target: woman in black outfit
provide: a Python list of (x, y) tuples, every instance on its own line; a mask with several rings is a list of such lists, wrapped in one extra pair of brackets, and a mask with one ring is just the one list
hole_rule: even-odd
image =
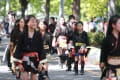
[(43, 54), (47, 55), (46, 56), (46, 61), (47, 59), (46, 63), (42, 64), (45, 65), (44, 70), (45, 70), (45, 74), (48, 78), (48, 63), (47, 56), (50, 52), (51, 48), (51, 38), (50, 33), (47, 32), (47, 28), (48, 24), (46, 21), (40, 21), (39, 26), (40, 31), (42, 35), (43, 43)]
[[(10, 46), (11, 50), (10, 49), (11, 53), (11, 57), (13, 57), (14, 56), (14, 52), (17, 45), (19, 41), (19, 37), (20, 35), (23, 31), (25, 23), (24, 18), (20, 18), (18, 21), (17, 23), (16, 21), (16, 24), (11, 34), (10, 42)], [(14, 60), (15, 59), (11, 58), (12, 64), (12, 68), (13, 72), (16, 72), (16, 68), (15, 70), (16, 67), (14, 61)], [(16, 73), (18, 73), (16, 76), (16, 78), (20, 78), (19, 74), (20, 76), (19, 72)]]
[(25, 28), (24, 32), (20, 35), (18, 44), (16, 48), (16, 50), (14, 56), (16, 59), (16, 61), (22, 74), (22, 80), (27, 80), (29, 79), (29, 75), (28, 72), (31, 72), (31, 80), (37, 80), (37, 75), (38, 71), (41, 71), (42, 69), (42, 62), (43, 64), (46, 60), (45, 61), (45, 56), (42, 52), (43, 48), (43, 43), (41, 33), (36, 31), (37, 23), (35, 16), (31, 15), (29, 15), (26, 17), (25, 24)]
[[(12, 70), (13, 73), (16, 72), (12, 69), (12, 60), (11, 60), (11, 56), (13, 56), (11, 51), (13, 50), (14, 46), (16, 44), (16, 41), (13, 41), (13, 39), (15, 40), (16, 37), (14, 39), (13, 36), (15, 35), (14, 33), (15, 33), (15, 31), (18, 31), (18, 27), (19, 25), (18, 26), (20, 19), (16, 20), (15, 25), (14, 25), (14, 29), (12, 31), (10, 36), (10, 44), (8, 45), (7, 52), (6, 52), (6, 56), (7, 56), (7, 63), (9, 68), (10, 68), (10, 70)], [(17, 35), (17, 34), (16, 34)], [(15, 43), (14, 43), (15, 42)], [(14, 44), (13, 43), (14, 43)]]
[(71, 71), (71, 66), (72, 62), (74, 62), (75, 53), (74, 55), (75, 51), (74, 50), (73, 40), (74, 34), (76, 30), (76, 26), (77, 22), (73, 22), (72, 25), (72, 29), (73, 30), (69, 31), (68, 38), (68, 42), (67, 40), (68, 44), (68, 50), (69, 52), (67, 56), (67, 70), (65, 71)]
[(65, 52), (67, 48), (67, 36), (68, 32), (66, 22), (65, 24), (65, 19), (64, 18), (60, 18), (60, 25), (57, 26), (54, 33), (54, 38), (56, 39), (57, 43), (58, 43), (57, 48), (59, 59), (59, 64), (62, 69), (63, 67), (63, 65), (66, 59), (66, 55)]
[(77, 26), (76, 30), (77, 29), (74, 35), (73, 41), (75, 48), (75, 53), (76, 51), (75, 58), (75, 66), (74, 64), (75, 68), (75, 75), (78, 75), (78, 65), (79, 57), (80, 55), (81, 67), (81, 72), (80, 72), (82, 76), (84, 73), (84, 68), (85, 62), (84, 61), (85, 57), (85, 53), (86, 53), (88, 49), (86, 49), (86, 45), (87, 47), (89, 45), (89, 41), (87, 33), (84, 31), (83, 30), (83, 22), (79, 21), (78, 23), (77, 21), (76, 28)]
[(116, 16), (112, 16), (109, 21), (108, 29), (107, 34), (103, 41), (101, 51), (100, 63), (101, 71), (103, 72), (101, 78), (101, 80), (104, 76), (105, 77), (108, 79), (112, 77), (116, 79), (113, 80), (118, 80), (117, 78), (116, 69), (119, 68), (120, 68), (120, 16), (114, 15)]

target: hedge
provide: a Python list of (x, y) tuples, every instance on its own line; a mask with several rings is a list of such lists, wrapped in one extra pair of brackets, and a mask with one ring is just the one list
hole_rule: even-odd
[(104, 35), (102, 32), (88, 32), (88, 34), (89, 40), (91, 45), (101, 45), (102, 41), (103, 41)]

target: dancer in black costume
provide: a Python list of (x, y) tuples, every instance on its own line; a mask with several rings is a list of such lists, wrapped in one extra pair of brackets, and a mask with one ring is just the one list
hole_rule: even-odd
[(29, 15), (26, 17), (25, 24), (25, 30), (20, 36), (18, 44), (15, 51), (14, 57), (16, 58), (16, 62), (18, 61), (19, 68), (22, 74), (22, 79), (24, 80), (28, 80), (29, 78), (29, 76), (28, 72), (31, 72), (31, 80), (37, 80), (37, 75), (38, 71), (41, 71), (42, 69), (42, 63), (45, 63), (46, 59), (45, 58), (45, 54), (42, 53), (43, 47), (43, 43), (41, 33), (35, 30), (37, 26), (37, 22), (35, 16), (31, 15)]
[(75, 58), (75, 66), (74, 64), (75, 68), (75, 75), (78, 75), (78, 65), (79, 57), (80, 55), (81, 67), (81, 71), (80, 72), (82, 76), (84, 74), (84, 70), (85, 62), (84, 61), (85, 57), (85, 53), (86, 53), (88, 49), (85, 47), (89, 45), (89, 41), (87, 33), (84, 31), (83, 30), (83, 22), (79, 21), (79, 23), (78, 21), (76, 25), (77, 29), (74, 35), (73, 41), (75, 48), (75, 53), (76, 51)]
[(116, 16), (112, 16), (109, 21), (108, 27), (107, 34), (103, 41), (101, 50), (100, 65), (102, 73), (101, 80), (104, 78), (112, 80), (112, 78), (116, 78), (113, 80), (118, 80), (117, 74), (117, 70), (115, 69), (120, 68), (120, 16), (114, 15)]
[[(47, 32), (48, 23), (46, 21), (40, 21), (39, 25), (40, 31), (42, 35), (42, 38), (43, 38), (43, 54), (45, 54), (46, 55), (46, 59), (47, 61), (46, 61), (46, 63), (43, 64), (44, 67), (43, 67), (44, 69), (43, 71), (45, 71), (45, 74), (42, 74), (42, 71), (41, 71), (41, 74), (39, 73), (39, 76), (41, 78), (43, 77), (46, 76), (46, 78), (48, 78), (48, 60), (47, 60), (47, 57), (50, 54), (50, 50), (51, 50), (51, 36), (50, 36), (50, 33)], [(41, 75), (41, 76), (40, 76)], [(41, 80), (42, 80), (42, 79)]]

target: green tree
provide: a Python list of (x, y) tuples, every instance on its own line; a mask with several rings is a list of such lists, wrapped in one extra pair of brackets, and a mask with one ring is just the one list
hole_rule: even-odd
[(24, 17), (25, 15), (25, 11), (27, 8), (29, 1), (30, 0), (19, 0), (19, 1), (21, 5), (21, 12), (22, 12), (21, 16)]
[(6, 0), (4, 1), (5, 0), (0, 0), (0, 16), (5, 16), (6, 12)]
[(46, 0), (45, 9), (46, 16), (45, 19), (49, 24), (49, 17), (50, 5), (50, 0)]
[(76, 20), (79, 21), (80, 19), (80, 1), (82, 0), (74, 0), (73, 3), (73, 15), (74, 15)]
[(32, 6), (32, 10), (31, 11), (33, 15), (35, 15), (39, 13), (43, 13), (44, 15), (45, 11), (44, 7), (45, 5), (45, 1), (43, 0), (30, 0), (29, 4)]
[[(54, 16), (59, 14), (59, 0), (50, 0), (50, 15)], [(65, 1), (66, 1), (67, 0), (65, 0)]]
[(72, 4), (73, 0), (65, 0), (64, 7), (64, 14), (67, 15), (71, 15), (72, 13)]
[(107, 10), (107, 1), (109, 0), (81, 0), (81, 13), (83, 20), (85, 18), (89, 19), (93, 17), (104, 16), (106, 16)]
[(120, 1), (118, 0), (116, 0), (116, 11), (119, 16), (120, 14)]

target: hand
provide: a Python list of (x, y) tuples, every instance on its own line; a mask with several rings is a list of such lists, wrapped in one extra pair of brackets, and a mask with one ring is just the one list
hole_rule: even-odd
[(86, 54), (88, 50), (87, 48), (85, 49), (84, 49), (83, 53)]
[(13, 53), (13, 48), (11, 48), (10, 51), (10, 53)]
[(70, 40), (69, 43), (72, 43), (72, 40)]
[(83, 49), (82, 48), (78, 50), (78, 53), (83, 53)]
[(23, 65), (19, 65), (19, 70), (22, 72), (24, 72), (24, 69)]
[(42, 71), (42, 64), (39, 64), (38, 67), (38, 71)]
[(102, 72), (105, 66), (105, 64), (103, 63), (104, 62), (100, 63), (100, 65), (101, 70)]
[(83, 51), (87, 52), (89, 50), (87, 48)]

